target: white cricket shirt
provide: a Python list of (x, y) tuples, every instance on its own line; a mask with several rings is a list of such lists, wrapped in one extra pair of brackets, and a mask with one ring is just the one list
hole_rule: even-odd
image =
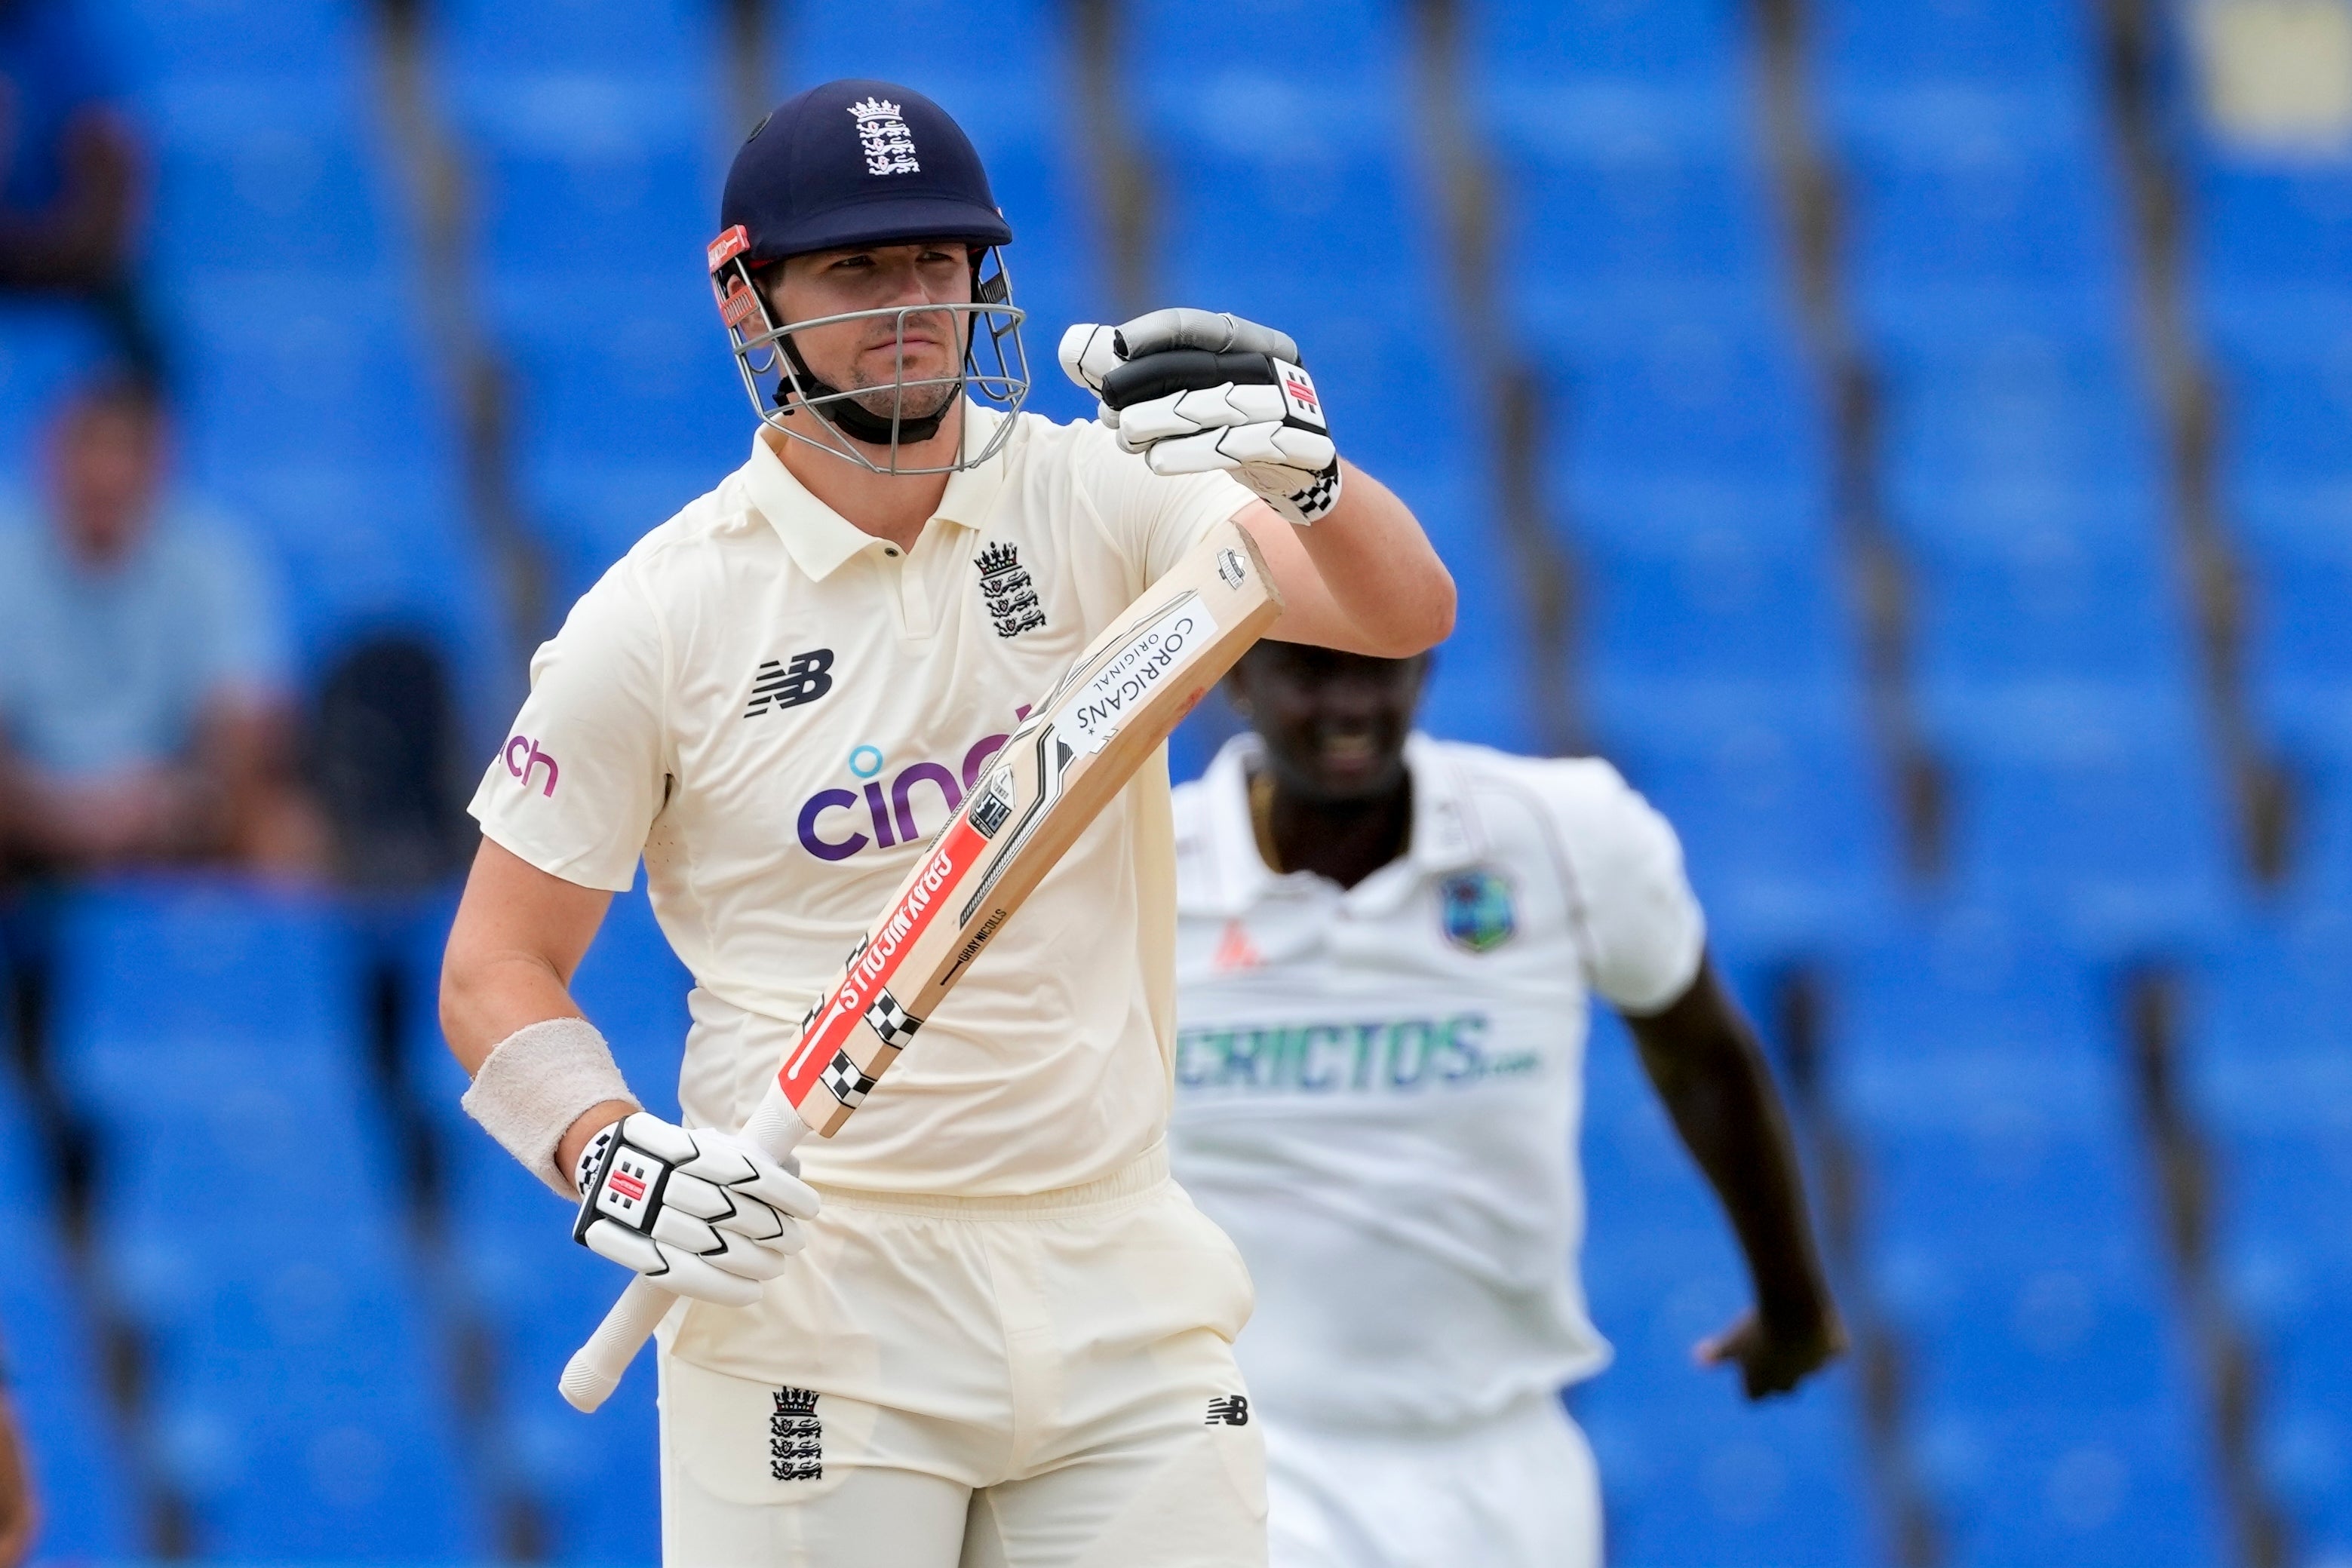
[[(814, 999), (1020, 717), (1095, 635), (1215, 524), (1242, 511), (1252, 497), (1226, 475), (1159, 478), (1099, 425), (1024, 416), (995, 458), (950, 477), (939, 510), (907, 553), (855, 528), (808, 493), (761, 439), (742, 468), (643, 539), (586, 593), (531, 663), (531, 692), (470, 807), (488, 836), (534, 866), (588, 887), (625, 890), (642, 853), (654, 912), (696, 983), (678, 1089), (688, 1124), (736, 1128), (748, 1117)], [(1160, 1143), (1169, 1105), (1172, 1030), (1173, 869), (1166, 768), (1147, 765), (1046, 878), (841, 1134), (800, 1148), (809, 1179), (862, 1189), (978, 1196), (1022, 1196), (1102, 1179)], [(966, 440), (976, 449), (1003, 416), (967, 404)]]
[(1408, 853), (1348, 890), (1308, 872), (1278, 876), (1265, 864), (1254, 837), (1244, 773), (1260, 743), (1245, 734), (1226, 746), (1202, 779), (1175, 791), (1180, 885), (1178, 1103), (1170, 1140), (1176, 1175), (1242, 1249), (1257, 1284), (1257, 1312), (1235, 1349), (1256, 1398), (1273, 1419), (1389, 1428), (1456, 1427), (1598, 1370), (1609, 1352), (1589, 1318), (1574, 1261), (1583, 1233), (1583, 1193), (1575, 1154), (1590, 994), (1637, 1011), (1656, 1010), (1686, 990), (1701, 962), (1705, 932), (1671, 827), (1603, 761), (1529, 759), (1415, 735), (1406, 748), (1414, 797)]

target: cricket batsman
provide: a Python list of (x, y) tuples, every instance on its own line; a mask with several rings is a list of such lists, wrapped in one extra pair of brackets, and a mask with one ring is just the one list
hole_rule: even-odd
[[(1289, 339), (1263, 326), (1190, 309), (1068, 331), (1059, 358), (1103, 399), (1101, 421), (1059, 426), (1023, 411), (1028, 364), (1003, 252), (1013, 237), (970, 141), (938, 104), (883, 80), (839, 80), (795, 96), (765, 118), (733, 159), (709, 258), (715, 296), (760, 421), (746, 463), (643, 539), (589, 591), (531, 662), (531, 691), (471, 805), (485, 835), (447, 945), (440, 1004), (450, 1047), (472, 1074), (467, 1111), (579, 1212), (549, 1212), (591, 1247), (687, 1299), (659, 1330), (664, 1560), (694, 1568), (822, 1563), (829, 1568), (1181, 1568), (1265, 1561), (1263, 1454), (1230, 1348), (1252, 1306), (1238, 1253), (1167, 1175), (1174, 1043), (1175, 838), (1164, 762), (1154, 761), (1078, 837), (852, 1124), (780, 1164), (739, 1134), (824, 984), (1027, 711), (1095, 634), (1213, 529), (1245, 528), (1285, 601), (1274, 635), (1384, 657), (1417, 654), (1450, 631), (1454, 586), (1412, 514), (1374, 479), (1338, 458), (1318, 396)], [(694, 977), (677, 1126), (645, 1113), (566, 984), (641, 856), (660, 925)]]
[(1261, 643), (1227, 679), (1250, 724), (1176, 800), (1180, 896), (1178, 1109), (1171, 1142), (1180, 1179), (1240, 1246), (1255, 1279), (1259, 1308), (1239, 1348), (1267, 1445), (1275, 1568), (1599, 1568), (1602, 1530), (1593, 1456), (1557, 1395), (1606, 1363), (1573, 1267), (1584, 1221), (1576, 1146), (1588, 1009), (1596, 997), (1625, 1014), (1651, 1078), (1730, 1217), (1757, 1291), (1755, 1310), (1696, 1349), (1702, 1362), (1738, 1364), (1751, 1399), (1790, 1388), (1841, 1352), (1844, 1338), (1811, 1233), (1795, 1156), (1758, 1041), (1714, 976), (1674, 831), (1603, 761), (1528, 759), (1411, 732), (1426, 662)]

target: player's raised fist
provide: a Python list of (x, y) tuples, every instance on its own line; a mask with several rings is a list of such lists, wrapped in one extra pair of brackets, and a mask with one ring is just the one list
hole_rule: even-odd
[(1101, 423), (1118, 431), (1123, 449), (1141, 455), (1155, 473), (1169, 475), (1227, 469), (1293, 524), (1309, 524), (1331, 510), (1340, 493), (1340, 471), (1319, 395), (1289, 336), (1227, 314), (1186, 308), (1153, 310), (1116, 328), (1089, 324), (1071, 327), (1061, 341), (1058, 357), (1070, 379), (1097, 394)]
[(601, 1255), (656, 1280), (673, 1292), (724, 1305), (746, 1307), (759, 1299), (761, 1282), (778, 1275), (805, 1243), (798, 1221), (814, 1218), (820, 1203), (814, 1190), (742, 1138), (706, 1129), (688, 1130), (640, 1111), (606, 1128), (593, 1139), (579, 1162), (580, 1207), (573, 1238)]

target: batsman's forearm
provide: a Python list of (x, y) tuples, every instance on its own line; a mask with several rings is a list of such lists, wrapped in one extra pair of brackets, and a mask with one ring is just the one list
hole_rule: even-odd
[[(1433, 648), (1452, 632), (1457, 600), (1453, 579), (1410, 508), (1375, 478), (1343, 460), (1343, 483), (1339, 501), (1329, 515), (1307, 528), (1280, 525), (1302, 546), (1335, 611), (1357, 632), (1360, 645), (1349, 650), (1381, 657), (1405, 658)], [(1285, 626), (1278, 623), (1272, 635), (1286, 637)]]
[(1702, 971), (1699, 987), (1713, 995), (1682, 1003), (1657, 1019), (1630, 1019), (1644, 1065), (1684, 1142), (1716, 1192), (1737, 1234), (1754, 1284), (1759, 1310), (1768, 1321), (1787, 1322), (1834, 1313), (1803, 1193), (1801, 1171), (1788, 1121), (1758, 1040), (1717, 987), (1710, 969)]

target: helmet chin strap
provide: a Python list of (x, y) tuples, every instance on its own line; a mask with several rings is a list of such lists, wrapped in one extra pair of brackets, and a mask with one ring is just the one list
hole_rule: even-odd
[(882, 446), (919, 444), (936, 435), (963, 383), (960, 376), (937, 411), (922, 417), (878, 416), (814, 373), (787, 333), (778, 340), (794, 374), (779, 379), (772, 396), (777, 406), (789, 412), (788, 404), (795, 399), (795, 381), (803, 403), (828, 398), (838, 400), (808, 411), (837, 427), (844, 434), (864, 444)]

